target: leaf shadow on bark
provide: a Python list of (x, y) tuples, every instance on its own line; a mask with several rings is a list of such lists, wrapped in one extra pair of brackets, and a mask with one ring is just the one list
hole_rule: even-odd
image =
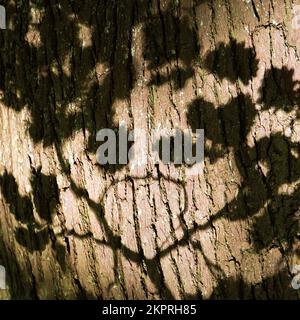
[[(116, 21), (120, 11), (116, 1), (112, 1), (112, 8), (106, 12), (102, 4), (98, 4), (99, 16), (91, 15), (90, 7), (75, 1), (73, 5), (69, 3), (42, 6), (37, 2), (38, 7), (46, 10), (41, 22), (36, 27), (40, 29), (40, 42), (34, 46), (34, 40), (28, 42), (28, 26), (20, 25), (17, 18), (14, 32), (8, 30), (7, 36), (17, 57), (15, 66), (12, 56), (1, 59), (4, 76), (0, 83), (0, 88), (4, 93), (3, 101), (8, 107), (18, 111), (28, 107), (31, 117), (28, 132), (35, 144), (41, 143), (45, 146), (55, 146), (62, 170), (69, 178), (72, 190), (78, 197), (85, 200), (96, 214), (108, 240), (96, 239), (92, 233), (80, 235), (71, 229), (63, 233), (63, 237), (93, 238), (97, 244), (112, 247), (114, 254), (114, 278), (118, 279), (118, 252), (128, 259), (140, 265), (145, 264), (147, 274), (163, 298), (174, 298), (167, 284), (163, 284), (164, 280), (159, 264), (160, 259), (180, 246), (192, 245), (195, 250), (201, 251), (201, 246), (190, 239), (197, 231), (209, 229), (218, 219), (243, 220), (253, 216), (270, 201), (265, 214), (255, 220), (251, 234), (254, 249), (258, 250), (287, 243), (286, 251), (290, 251), (294, 239), (298, 237), (298, 229), (295, 220), (299, 204), (299, 189), (289, 195), (279, 194), (281, 184), (295, 182), (299, 177), (299, 159), (290, 152), (300, 147), (280, 133), (261, 139), (251, 148), (244, 143), (258, 113), (250, 95), (239, 94), (226, 104), (217, 106), (201, 98), (196, 99), (188, 108), (187, 120), (192, 129), (205, 128), (206, 138), (212, 142), (212, 147), (206, 150), (206, 155), (212, 163), (225, 156), (229, 148), (233, 149), (239, 173), (244, 178), (237, 197), (202, 225), (196, 225), (188, 230), (184, 225), (184, 236), (160, 251), (152, 259), (146, 258), (143, 252), (134, 252), (123, 244), (120, 236), (114, 234), (105, 218), (103, 203), (95, 202), (89, 198), (87, 191), (77, 186), (70, 176), (69, 166), (62, 154), (63, 143), (79, 130), (83, 130), (87, 149), (95, 152), (95, 128), (118, 128), (114, 120), (116, 111), (112, 106), (116, 100), (130, 101), (131, 89), (136, 85), (135, 72), (131, 67), (129, 28), (132, 28), (137, 5), (129, 6), (122, 32), (112, 23), (108, 33), (117, 34), (114, 38), (104, 32), (107, 20)], [(195, 32), (186, 17), (180, 20), (178, 10), (172, 6), (153, 15), (144, 0), (140, 6), (147, 8), (147, 21), (144, 26), (145, 46), (144, 55), (152, 76), (148, 85), (162, 86), (166, 83), (171, 83), (175, 91), (184, 88), (186, 81), (194, 76), (194, 69), (200, 49), (195, 37)], [(44, 175), (36, 170), (32, 175), (33, 199), (21, 195), (15, 178), (6, 171), (0, 178), (1, 190), (16, 220), (22, 225), (15, 230), (16, 240), (31, 252), (44, 250), (46, 244), (51, 243), (57, 251), (55, 236), (51, 230), (51, 215), (59, 201), (56, 177)], [(205, 57), (204, 67), (221, 79), (247, 84), (256, 75), (258, 62), (253, 50), (231, 38), (230, 44), (221, 43)], [(293, 80), (294, 70), (285, 68), (267, 70), (260, 91), (262, 96), (258, 102), (266, 108), (286, 109), (299, 102), (298, 82)], [(220, 280), (220, 284), (213, 294), (212, 298), (222, 295), (224, 286), (245, 287), (248, 291), (250, 285), (242, 279), (227, 278), (221, 274), (221, 269), (204, 257), (207, 263)], [(63, 249), (58, 260), (63, 270), (67, 270), (65, 256), (69, 253)], [(269, 172), (264, 173), (260, 167), (259, 162), (270, 162)], [(105, 172), (113, 174), (123, 167), (104, 168)], [(38, 216), (45, 224), (37, 223), (33, 214), (33, 203)], [(173, 29), (177, 31), (172, 39), (167, 39), (166, 34)], [(290, 164), (288, 172), (284, 171), (284, 161), (288, 157)], [(63, 69), (66, 58), (72, 60), (67, 71)], [(98, 47), (97, 38), (106, 43), (106, 47)], [(29, 13), (29, 7), (25, 2), (21, 10)], [(169, 72), (162, 71), (168, 64), (173, 66)], [(83, 46), (81, 42), (88, 42), (91, 37), (92, 45)], [(185, 189), (179, 180), (171, 181)], [(55, 28), (55, 32), (49, 32), (49, 25)], [(187, 205), (181, 214), (183, 221)], [(271, 226), (266, 233), (266, 223)], [(15, 72), (20, 76), (14, 80)], [(200, 294), (192, 298), (202, 298)], [(32, 63), (31, 57), (37, 59)]]

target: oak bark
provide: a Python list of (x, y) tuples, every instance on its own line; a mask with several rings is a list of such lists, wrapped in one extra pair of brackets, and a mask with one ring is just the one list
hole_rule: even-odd
[[(300, 293), (291, 287), (293, 265), (299, 264), (299, 149), (300, 127), (299, 113), (300, 47), (299, 30), (293, 28), (293, 2), (288, 0), (243, 1), (227, 0), (154, 0), (32, 1), (0, 1), (7, 9), (7, 30), (0, 30), (0, 143), (0, 262), (7, 270), (7, 291), (1, 291), (2, 297), (36, 299), (108, 298), (119, 299), (215, 299), (222, 298), (245, 299), (298, 299)], [(187, 129), (205, 128), (205, 157), (203, 172), (191, 177), (178, 174), (178, 168), (173, 165), (150, 166), (136, 175), (131, 174), (128, 166), (99, 166), (96, 161), (96, 132), (102, 128), (117, 128), (121, 120), (131, 128), (142, 128), (148, 131), (160, 127)]]

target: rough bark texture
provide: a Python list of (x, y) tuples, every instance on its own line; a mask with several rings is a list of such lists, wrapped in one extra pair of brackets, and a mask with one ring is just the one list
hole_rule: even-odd
[[(299, 260), (299, 180), (300, 168), (299, 149), (300, 127), (299, 113), (300, 47), (299, 31), (292, 28), (292, 1), (261, 0), (237, 1), (158, 0), (32, 1), (0, 1), (7, 9), (8, 29), (0, 31), (0, 99), (0, 263), (7, 268), (8, 290), (0, 293), (3, 297), (44, 299), (97, 298), (131, 299), (192, 298), (203, 299), (214, 298), (254, 299), (299, 298), (299, 292), (291, 288), (292, 268)], [(205, 160), (203, 173), (192, 177), (177, 174), (180, 169), (162, 164), (131, 175), (128, 166), (102, 167), (96, 164), (96, 132), (102, 128), (116, 128), (121, 119), (130, 127), (149, 129), (157, 127), (205, 128)]]

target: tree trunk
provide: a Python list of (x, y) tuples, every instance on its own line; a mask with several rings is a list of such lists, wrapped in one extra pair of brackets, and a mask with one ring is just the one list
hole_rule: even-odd
[[(2, 1), (6, 7), (7, 29), (0, 31), (0, 91), (0, 146), (0, 262), (7, 270), (7, 290), (1, 292), (2, 297), (40, 299), (102, 298), (123, 299), (210, 299), (223, 298), (246, 299), (297, 299), (300, 292), (292, 288), (293, 268), (299, 263), (299, 185), (300, 163), (299, 152), (300, 124), (299, 116), (300, 40), (291, 0), (216, 1), (181, 0), (31, 1)], [(202, 172), (188, 176), (186, 166), (147, 163), (146, 168), (132, 171), (128, 165), (100, 166), (96, 160), (96, 151), (100, 144), (96, 140), (96, 132), (103, 128), (117, 128), (121, 120), (130, 128), (140, 128), (149, 132), (156, 127), (205, 129), (205, 158)]]

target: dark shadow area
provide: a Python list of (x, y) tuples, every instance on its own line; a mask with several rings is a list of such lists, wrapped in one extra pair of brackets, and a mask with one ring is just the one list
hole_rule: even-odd
[(272, 69), (266, 70), (263, 82), (260, 88), (260, 98), (258, 102), (262, 104), (265, 108), (269, 108), (270, 106), (287, 111), (292, 110), (290, 109), (296, 105), (299, 105), (300, 99), (300, 81), (294, 81), (294, 75), (295, 71), (286, 67), (281, 68), (281, 69), (273, 67)]
[(238, 43), (235, 39), (231, 39), (229, 44), (222, 43), (218, 44), (217, 48), (206, 56), (204, 64), (205, 68), (213, 73), (215, 73), (220, 80), (226, 79), (233, 83), (238, 80), (242, 81), (246, 85), (256, 74), (258, 69), (258, 65), (259, 61), (256, 57), (255, 51), (251, 48), (247, 48), (245, 42)]
[(10, 289), (9, 292), (11, 299), (38, 299), (38, 297), (34, 287), (29, 282), (26, 273), (22, 267), (19, 263), (15, 252), (13, 247), (9, 248), (6, 243), (2, 234), (0, 236), (0, 249), (1, 255), (0, 264), (6, 267), (5, 272), (6, 270), (6, 287)]
[[(58, 195), (58, 188), (55, 176), (47, 176), (43, 174), (39, 170), (32, 173), (31, 187), (32, 189), (31, 196), (22, 196), (15, 178), (6, 172), (0, 177), (0, 187), (1, 193), (10, 207), (11, 212), (19, 223), (19, 225), (14, 232), (17, 242), (31, 252), (38, 250), (42, 252), (50, 241), (52, 245), (57, 251), (58, 261), (64, 271), (65, 267), (64, 255), (61, 254), (64, 249), (57, 241), (51, 226), (53, 216), (57, 210), (56, 206), (59, 202)], [(34, 214), (34, 208), (37, 215), (36, 217)]]
[(278, 272), (275, 276), (264, 279), (259, 283), (253, 284), (247, 283), (241, 276), (225, 278), (220, 281), (218, 285), (214, 290), (210, 297), (213, 300), (217, 299), (228, 300), (276, 300), (279, 296), (283, 300), (297, 300), (297, 291), (292, 288), (290, 283), (291, 279), (288, 269), (283, 269)]
[[(170, 2), (168, 7), (162, 12), (161, 7), (155, 8), (158, 13), (150, 15), (144, 25), (145, 42), (144, 40), (144, 55), (152, 75), (149, 85), (156, 85), (160, 86), (166, 83), (170, 84), (173, 90), (178, 90), (184, 88), (186, 81), (194, 76), (194, 68), (200, 53), (200, 47), (197, 38), (197, 31), (190, 18), (186, 15), (182, 14), (181, 10), (174, 3)], [(164, 67), (172, 65), (171, 69)]]

